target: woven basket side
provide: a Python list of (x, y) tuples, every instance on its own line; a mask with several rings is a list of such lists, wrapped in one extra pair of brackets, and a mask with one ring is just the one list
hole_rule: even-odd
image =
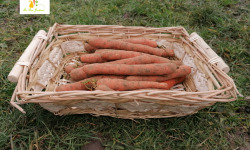
[(108, 25), (62, 25), (56, 24), (56, 32), (61, 35), (66, 34), (82, 32), (97, 33), (111, 33), (113, 34), (120, 33), (124, 34), (129, 33), (135, 33), (143, 35), (145, 34), (160, 33), (169, 33), (177, 35), (183, 35), (181, 34), (189, 35), (183, 27), (170, 27), (154, 28), (150, 27), (130, 26), (126, 26)]
[[(35, 59), (33, 64), (29, 71), (29, 80), (23, 80), (19, 85), (20, 87), (24, 85), (24, 90), (17, 88), (17, 104), (39, 103), (41, 106), (58, 115), (90, 113), (96, 115), (103, 115), (122, 118), (154, 118), (182, 116), (192, 114), (205, 107), (213, 105), (216, 102), (226, 102), (235, 100), (237, 96), (237, 91), (233, 80), (216, 66), (207, 62), (208, 58), (195, 47), (189, 39), (188, 33), (181, 27), (156, 28), (136, 27), (83, 25), (61, 25), (55, 24), (51, 29), (48, 35), (50, 40), (54, 39), (46, 48), (44, 47), (39, 57)], [(157, 41), (158, 45), (164, 43), (173, 48), (178, 59), (182, 60), (184, 64), (192, 66), (192, 73), (183, 84), (187, 91), (169, 90), (148, 90), (126, 91), (78, 91), (54, 92), (55, 88), (62, 82), (66, 83), (71, 82), (63, 72), (64, 65), (76, 60), (80, 52), (76, 52), (68, 54), (65, 50), (61, 48), (61, 44), (66, 41), (84, 41), (92, 37), (105, 37), (117, 39), (122, 39), (140, 37), (151, 39)], [(45, 75), (44, 81), (40, 80), (40, 73)], [(62, 75), (66, 79), (61, 79)]]

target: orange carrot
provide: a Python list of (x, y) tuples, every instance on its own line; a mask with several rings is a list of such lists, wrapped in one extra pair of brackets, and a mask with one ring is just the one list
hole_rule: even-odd
[(79, 63), (77, 64), (69, 64), (64, 67), (64, 71), (68, 74), (74, 69), (80, 67), (85, 66), (83, 65), (87, 65), (83, 63)]
[(113, 64), (143, 64), (160, 63), (174, 63), (178, 65), (182, 64), (181, 63), (180, 61), (176, 60), (170, 60), (166, 58), (160, 57), (158, 56), (145, 54), (145, 55), (138, 56), (131, 58), (124, 59), (108, 62), (106, 63)]
[(96, 87), (95, 90), (108, 91), (114, 91), (112, 89), (105, 85), (100, 85)]
[(182, 65), (177, 68), (179, 69), (176, 69), (176, 71), (170, 74), (169, 74), (162, 76), (130, 76), (126, 77), (126, 80), (133, 81), (154, 81), (159, 82), (168, 80), (181, 77), (189, 75), (191, 72), (191, 67), (184, 65)]
[(92, 54), (84, 54), (80, 56), (80, 60), (83, 62), (88, 63), (97, 63), (106, 62), (106, 61), (122, 59), (129, 58), (141, 55), (145, 55), (143, 54), (145, 53), (135, 52), (120, 50), (105, 50), (107, 49), (101, 50), (101, 49), (96, 52)]
[(168, 90), (174, 85), (178, 83), (176, 82), (180, 82), (179, 78), (178, 80), (174, 79), (166, 81), (162, 83), (150, 81), (129, 81), (122, 79), (101, 79), (97, 81), (97, 87), (104, 85), (113, 90), (120, 91), (127, 91), (131, 90), (146, 89), (150, 88), (157, 89), (163, 89)]
[(97, 50), (94, 54), (84, 54), (80, 56), (80, 60), (83, 62), (88, 63), (97, 63), (109, 61), (113, 60), (117, 60), (118, 61), (109, 62), (107, 63), (111, 63), (116, 64), (114, 63), (121, 64), (140, 64), (159, 63), (167, 63), (172, 62), (178, 64), (176, 65), (180, 65), (181, 63), (180, 61), (172, 60), (158, 56), (146, 54), (144, 53), (127, 51), (123, 50), (119, 50), (99, 49), (101, 50)]
[(87, 43), (85, 43), (84, 46), (85, 50), (90, 53), (91, 53), (95, 52), (96, 48), (92, 46)]
[(191, 67), (186, 65), (183, 65), (179, 66), (176, 70), (176, 71), (171, 74), (165, 75), (166, 79), (167, 80), (175, 78), (177, 78), (189, 75), (191, 72)]
[(76, 82), (64, 85), (61, 85), (56, 88), (56, 90), (57, 92), (62, 91), (66, 91), (81, 90), (85, 90), (94, 89), (96, 85), (96, 81), (100, 79), (108, 78), (113, 79), (122, 79), (126, 77), (122, 76), (115, 76), (109, 75), (103, 76), (99, 75), (101, 76), (96, 76), (89, 78)]
[[(167, 90), (174, 86), (175, 85), (184, 81), (186, 77), (184, 75), (183, 77), (172, 79), (162, 82), (160, 83), (164, 83), (168, 85), (166, 86), (169, 88), (166, 88)], [(143, 81), (146, 82), (150, 82), (148, 81)]]
[(84, 54), (80, 56), (80, 58), (81, 62), (88, 63), (98, 63), (105, 62), (107, 61), (101, 58), (103, 57), (99, 54), (94, 53), (92, 54)]
[[(97, 49), (95, 52), (95, 54), (104, 53), (111, 51), (116, 51), (118, 50), (108, 49)], [(126, 50), (122, 50), (120, 51), (124, 51)]]
[(98, 74), (109, 75), (164, 75), (172, 73), (177, 69), (177, 65), (173, 63), (152, 64), (135, 65), (119, 64), (104, 64), (106, 63), (101, 64), (95, 63), (97, 64), (89, 64), (79, 68), (77, 68), (71, 71), (70, 75), (73, 80), (79, 80), (87, 78)]
[(174, 51), (169, 49), (152, 48), (152, 47), (144, 45), (139, 44), (135, 44), (121, 41), (122, 40), (117, 40), (101, 38), (91, 38), (93, 39), (89, 39), (88, 43), (93, 47), (95, 47), (99, 49), (118, 49), (123, 50), (134, 51), (146, 53), (155, 55), (160, 56), (174, 56)]
[(145, 55), (145, 53), (137, 52), (122, 50), (116, 50), (102, 49), (97, 50), (101, 52), (96, 52), (101, 55), (103, 59), (110, 61), (113, 60), (117, 60), (122, 59), (131, 58), (136, 56)]
[[(155, 48), (157, 47), (157, 42), (151, 40), (145, 39), (124, 39), (120, 40), (122, 41), (135, 44), (140, 44), (149, 46)], [(94, 47), (89, 45), (88, 43), (85, 43), (85, 50), (90, 53), (96, 52), (95, 51), (97, 48)]]
[(165, 76), (167, 75), (163, 76), (144, 76), (138, 75), (140, 76), (127, 76), (125, 79), (129, 81), (152, 81), (157, 82), (166, 81), (166, 77)]
[(140, 44), (145, 45), (156, 48), (157, 46), (157, 42), (156, 42), (152, 40), (145, 39), (139, 38), (135, 38), (133, 39), (122, 39), (122, 41), (136, 44)]

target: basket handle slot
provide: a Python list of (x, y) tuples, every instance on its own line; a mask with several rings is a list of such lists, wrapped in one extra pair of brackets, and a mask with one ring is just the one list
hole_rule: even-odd
[(217, 65), (219, 69), (220, 69), (226, 73), (228, 73), (230, 70), (229, 66), (224, 62), (222, 58), (217, 55), (211, 48), (203, 39), (203, 38), (199, 36), (196, 32), (194, 32), (190, 35), (189, 39), (198, 50), (202, 53), (207, 56), (208, 62), (208, 63), (212, 64)]
[(39, 30), (39, 31), (32, 40), (31, 42), (25, 50), (21, 56), (12, 69), (8, 76), (8, 80), (15, 83), (18, 81), (20, 75), (23, 71), (24, 67), (25, 66), (29, 67), (31, 64), (30, 59), (31, 61), (32, 57), (35, 53), (38, 48), (39, 44), (42, 40), (48, 40), (47, 33), (43, 30)]

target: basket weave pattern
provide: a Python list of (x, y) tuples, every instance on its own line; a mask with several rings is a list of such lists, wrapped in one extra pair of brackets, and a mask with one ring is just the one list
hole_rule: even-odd
[[(168, 27), (160, 28), (138, 27), (130, 27), (106, 25), (62, 25), (56, 24), (49, 29), (47, 36), (37, 50), (37, 54), (32, 56), (32, 65), (24, 68), (23, 72), (19, 78), (18, 84), (14, 92), (11, 102), (15, 107), (24, 112), (24, 111), (18, 104), (38, 103), (43, 107), (57, 115), (80, 114), (90, 114), (98, 116), (102, 115), (120, 118), (129, 119), (139, 118), (143, 119), (148, 118), (160, 118), (184, 116), (196, 113), (201, 109), (212, 105), (216, 102), (228, 102), (236, 100), (238, 92), (232, 79), (215, 64), (210, 62), (208, 57), (197, 48), (186, 31), (183, 27)], [(183, 84), (179, 84), (170, 90), (158, 90), (152, 89), (129, 91), (74, 91), (54, 92), (55, 88), (59, 85), (71, 82), (68, 77), (63, 71), (63, 67), (67, 64), (72, 63), (77, 63), (79, 55), (85, 52), (75, 50), (71, 51), (66, 51), (61, 48), (61, 44), (66, 41), (84, 41), (94, 37), (101, 37), (117, 39), (140, 38), (145, 38), (157, 41), (158, 46), (174, 48), (176, 59), (182, 60), (183, 64), (192, 66), (192, 71)]]

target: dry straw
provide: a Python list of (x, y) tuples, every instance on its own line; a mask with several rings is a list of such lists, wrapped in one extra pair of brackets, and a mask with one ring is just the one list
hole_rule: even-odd
[[(63, 25), (55, 24), (49, 30), (46, 36), (40, 36), (40, 40), (33, 48), (32, 53), (26, 63), (18, 64), (23, 66), (22, 72), (18, 78), (18, 82), (10, 102), (12, 105), (24, 113), (26, 112), (20, 106), (21, 104), (34, 103), (38, 103), (44, 108), (52, 112), (57, 115), (80, 114), (91, 114), (97, 116), (101, 115), (127, 119), (135, 119), (176, 117), (188, 115), (196, 113), (200, 110), (217, 102), (228, 102), (236, 100), (238, 93), (233, 80), (226, 74), (229, 70), (229, 68), (220, 57), (217, 56), (198, 34), (194, 33), (190, 36), (183, 27), (165, 27), (161, 28), (141, 27), (137, 27), (110, 25)], [(71, 82), (68, 76), (64, 73), (63, 68), (66, 64), (77, 63), (79, 55), (83, 53), (81, 44), (93, 37), (101, 37), (117, 39), (142, 38), (155, 40), (161, 48), (168, 47), (174, 48), (176, 59), (182, 60), (183, 64), (192, 66), (192, 72), (187, 78), (183, 84), (177, 85), (170, 90), (161, 90), (151, 89), (131, 91), (73, 91), (55, 92), (55, 88), (61, 84), (66, 84)], [(62, 48), (62, 43), (72, 42), (72, 49), (68, 48)]]

